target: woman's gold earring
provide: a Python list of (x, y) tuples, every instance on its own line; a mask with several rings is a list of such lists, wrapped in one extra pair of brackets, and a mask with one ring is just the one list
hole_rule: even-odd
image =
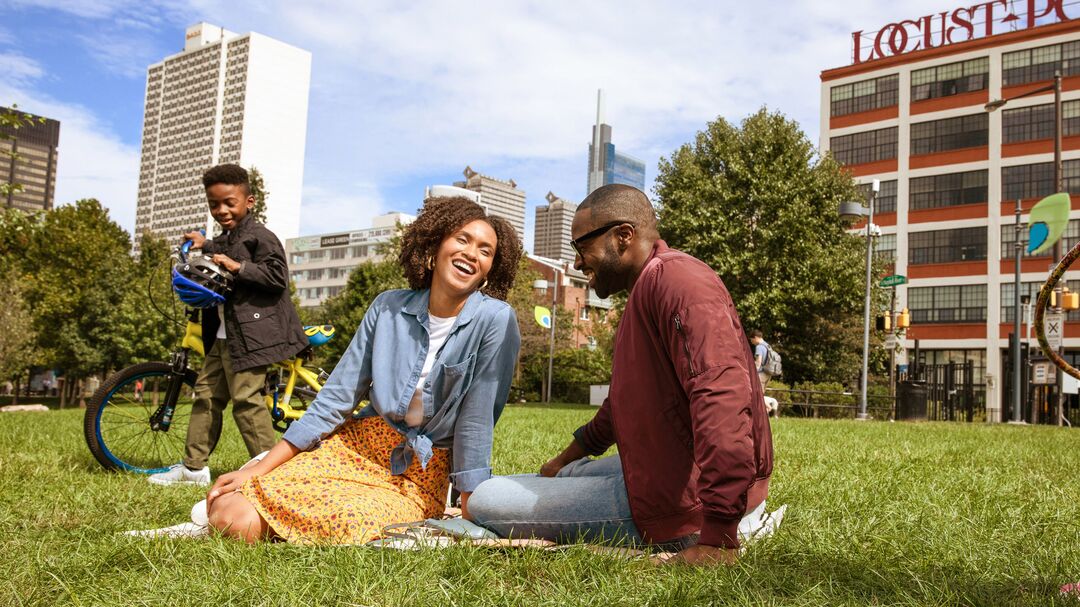
[(483, 290), (484, 289), (488, 286), (488, 281), (486, 277), (481, 285), (480, 284), (479, 290)]
[(429, 270), (433, 270), (434, 268), (434, 263), (433, 256), (428, 256), (427, 261), (426, 259), (425, 267)]

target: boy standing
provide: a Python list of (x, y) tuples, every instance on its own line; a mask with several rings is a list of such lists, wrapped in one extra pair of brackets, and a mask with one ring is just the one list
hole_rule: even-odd
[(289, 295), (286, 258), (283, 247), (277, 237), (250, 214), (256, 201), (251, 194), (247, 171), (232, 163), (210, 168), (202, 177), (211, 214), (225, 232), (210, 241), (196, 230), (184, 235), (185, 241), (189, 240), (215, 263), (234, 275), (233, 290), (223, 305), (202, 313), (202, 332), (206, 356), (195, 386), (195, 400), (190, 417), (183, 461), (167, 471), (149, 476), (150, 483), (166, 485), (178, 483), (208, 485), (211, 479), (207, 461), (221, 434), (223, 412), (231, 398), (233, 405), (233, 415), (251, 457), (271, 448), (276, 441), (271, 418), (261, 393), (268, 365), (293, 357), (309, 344)]

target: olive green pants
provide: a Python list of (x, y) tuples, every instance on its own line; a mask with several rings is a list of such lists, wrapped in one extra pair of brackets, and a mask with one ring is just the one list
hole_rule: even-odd
[(195, 385), (195, 399), (190, 418), (186, 440), (184, 465), (190, 469), (201, 469), (205, 466), (221, 435), (224, 410), (231, 399), (233, 403), (233, 417), (251, 457), (271, 448), (276, 441), (276, 436), (264, 397), (260, 392), (264, 386), (267, 369), (265, 365), (242, 371), (233, 371), (225, 339), (218, 339), (207, 354)]

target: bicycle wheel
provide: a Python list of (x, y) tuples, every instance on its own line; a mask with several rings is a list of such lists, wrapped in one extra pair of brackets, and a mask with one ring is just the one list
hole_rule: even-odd
[(167, 429), (152, 429), (151, 421), (161, 417), (161, 410), (173, 378), (170, 364), (160, 362), (137, 363), (110, 376), (88, 402), (84, 418), (84, 436), (90, 450), (99, 463), (107, 469), (149, 474), (163, 471), (182, 460), (191, 409), (196, 372), (189, 369), (185, 373), (175, 408)]

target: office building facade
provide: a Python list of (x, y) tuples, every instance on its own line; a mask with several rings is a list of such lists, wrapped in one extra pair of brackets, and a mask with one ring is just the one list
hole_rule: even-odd
[(269, 194), (267, 201), (267, 226), (284, 240), (298, 233), (306, 132), (311, 53), (257, 33), (237, 34), (204, 22), (187, 28), (184, 50), (148, 67), (136, 218), (136, 235), (148, 231), (171, 240), (184, 231), (199, 228), (213, 229), (200, 176), (208, 168), (225, 162), (260, 170)]
[(480, 203), (492, 214), (506, 219), (514, 228), (520, 241), (524, 244), (526, 196), (525, 191), (518, 188), (516, 182), (512, 179), (504, 181), (480, 174), (468, 166), (462, 171), (466, 181), (455, 182), (453, 186), (480, 193)]
[(577, 204), (560, 198), (550, 191), (546, 197), (548, 204), (537, 206), (535, 210), (534, 233), (534, 254), (541, 257), (565, 261), (573, 263), (576, 253), (570, 243), (572, 238), (571, 229), (573, 217), (577, 209)]
[(589, 153), (587, 193), (591, 193), (602, 185), (617, 184), (629, 185), (643, 191), (645, 187), (645, 167), (644, 162), (626, 154), (617, 151), (612, 141), (612, 127), (604, 122), (603, 109), (603, 92), (598, 90), (597, 113), (596, 123), (593, 127), (592, 139), (589, 145)]
[[(1080, 22), (1067, 17), (1060, 2), (1016, 3), (1019, 13), (988, 3), (888, 25), (875, 33), (854, 32), (852, 64), (821, 72), (821, 151), (830, 151), (868, 192), (872, 180), (880, 180), (873, 220), (883, 231), (874, 243), (877, 256), (892, 264), (892, 272), (907, 277), (908, 284), (897, 287), (898, 308), (909, 307), (911, 326), (901, 344), (908, 356), (918, 341), (920, 363), (974, 362), (976, 384), (985, 390), (987, 418), (997, 422), (1010, 396), (1008, 336), (1013, 332), (1015, 292), (1014, 270), (1015, 210), (1017, 200), (1022, 200), (1025, 239), (1028, 211), (1038, 200), (1055, 191), (1053, 163), (1054, 112), (1052, 91), (1016, 98), (1051, 83), (1056, 69), (1063, 73), (1064, 188), (1073, 195), (1073, 208), (1063, 240), (1064, 251), (1080, 240), (1080, 218), (1075, 201), (1080, 191)], [(1034, 295), (1048, 274), (1052, 258), (1047, 253), (1023, 257), (1021, 294)], [(1069, 313), (1064, 332), (1067, 358), (1075, 362), (1080, 351), (1080, 313)], [(1080, 271), (1071, 271), (1065, 276), (1072, 290), (1080, 290)], [(984, 107), (990, 100), (1012, 99), (1004, 108), (990, 112)]]
[(7, 208), (17, 208), (28, 212), (53, 209), (54, 201), (60, 126), (59, 121), (30, 114), (17, 109), (0, 108), (0, 112), (17, 114), (23, 124), (17, 129), (7, 126), (0, 126), (0, 159), (0, 182), (8, 184), (19, 184), (20, 188), (10, 188), (3, 201)]
[(349, 273), (358, 265), (368, 262), (377, 262), (383, 259), (382, 247), (396, 235), (398, 224), (406, 225), (414, 220), (415, 216), (394, 212), (374, 217), (371, 228), (286, 239), (285, 244), (291, 279), (302, 307), (313, 307), (321, 305), (325, 300), (340, 293), (347, 284)]

